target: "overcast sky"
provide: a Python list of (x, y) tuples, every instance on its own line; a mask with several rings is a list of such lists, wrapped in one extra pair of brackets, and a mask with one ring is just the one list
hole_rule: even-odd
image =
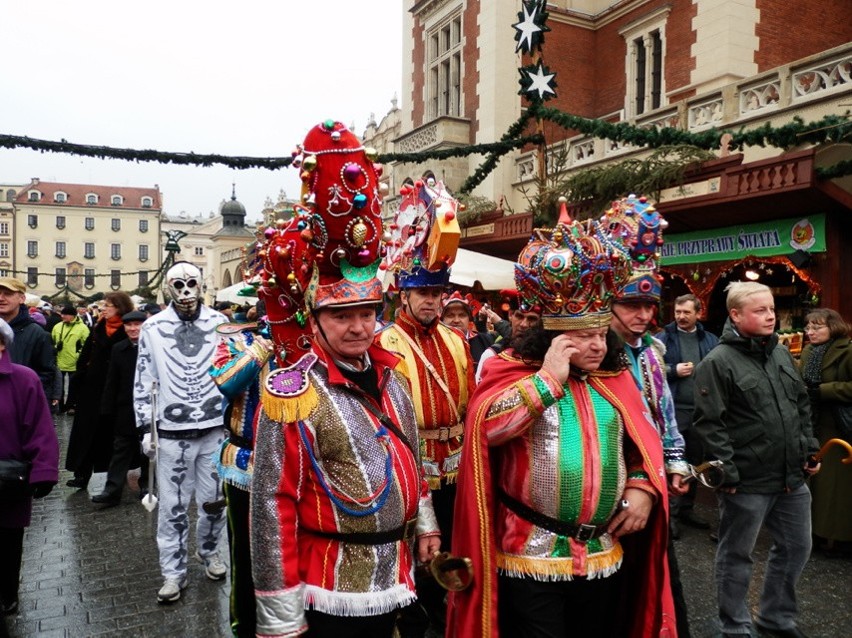
[[(312, 125), (330, 117), (352, 125), (360, 136), (372, 112), (378, 122), (389, 111), (395, 93), (400, 100), (402, 0), (147, 0), (143, 3), (108, 0), (5, 0), (2, 11), (0, 133), (113, 147), (260, 157), (286, 157)], [(232, 181), (251, 218), (256, 218), (268, 196), (275, 201), (282, 187), (290, 197), (298, 197), (299, 183), (296, 169), (269, 170), (189, 167), (97, 159), (0, 147), (0, 183), (28, 183), (33, 176), (49, 181), (161, 188), (166, 214), (214, 212), (223, 198), (230, 198)]]

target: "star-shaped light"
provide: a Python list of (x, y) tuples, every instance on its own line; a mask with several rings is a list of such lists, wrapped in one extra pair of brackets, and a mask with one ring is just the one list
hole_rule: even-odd
[(544, 38), (544, 33), (551, 30), (544, 24), (549, 14), (543, 10), (544, 2), (540, 0), (530, 0), (523, 3), (523, 10), (517, 14), (519, 21), (512, 26), (516, 30), (515, 39), (517, 41), (516, 52), (521, 51), (528, 53), (540, 48)]
[(557, 85), (555, 79), (556, 73), (551, 73), (548, 67), (539, 62), (537, 65), (524, 67), (519, 70), (521, 77), (520, 81), (521, 87), (520, 95), (526, 94), (529, 99), (541, 101), (545, 101), (556, 96), (555, 88)]

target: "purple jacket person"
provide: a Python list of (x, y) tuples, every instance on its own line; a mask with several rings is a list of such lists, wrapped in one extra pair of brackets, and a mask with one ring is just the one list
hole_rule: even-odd
[[(0, 318), (0, 416), (0, 459), (14, 459), (32, 462), (29, 480), (31, 495), (39, 498), (47, 495), (58, 480), (59, 446), (48, 403), (39, 378), (32, 370), (24, 366), (12, 363), (7, 349), (13, 338), (13, 332), (6, 322)], [(32, 496), (0, 501), (0, 614), (13, 613), (17, 608), (24, 529), (30, 524), (32, 508)]]

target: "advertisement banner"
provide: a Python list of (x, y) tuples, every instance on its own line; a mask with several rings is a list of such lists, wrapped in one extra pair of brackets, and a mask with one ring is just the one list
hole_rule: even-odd
[(788, 255), (798, 250), (810, 252), (822, 252), (826, 251), (825, 238), (825, 214), (796, 218), (685, 233), (664, 235), (665, 242), (662, 248), (662, 266), (742, 259), (749, 256), (754, 257)]

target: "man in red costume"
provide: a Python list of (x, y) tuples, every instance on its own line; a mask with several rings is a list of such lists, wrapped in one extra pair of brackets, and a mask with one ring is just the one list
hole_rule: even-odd
[(676, 636), (666, 556), (667, 498), (662, 445), (640, 394), (620, 352), (613, 350), (606, 336), (614, 293), (631, 275), (627, 257), (609, 242), (602, 242), (596, 222), (576, 223), (564, 218), (553, 231), (539, 231), (520, 255), (515, 279), (524, 300), (543, 309), (541, 328), (530, 329), (489, 365), (471, 401), (466, 422), (466, 441), (458, 481), (452, 552), (472, 559), (473, 583), (469, 589), (451, 594), (447, 635), (459, 638), (507, 636), (537, 637), (575, 635), (598, 636)]
[[(413, 407), (407, 382), (397, 369), (399, 358), (373, 343), (377, 307), (382, 303), (382, 286), (377, 276), (381, 203), (375, 169), (357, 138), (340, 123), (330, 120), (310, 130), (303, 147), (304, 202), (291, 226), (283, 221), (267, 234), (261, 274), (263, 298), (277, 301), (277, 308), (267, 307), (277, 363), (285, 363), (262, 379), (261, 410), (256, 427), (251, 494), (251, 554), (256, 603), (256, 633), (265, 636), (295, 636), (307, 632), (311, 637), (370, 636), (391, 638), (397, 613), (415, 600), (413, 551), (425, 563), (441, 543), (420, 461)], [(303, 339), (298, 330), (279, 330), (294, 325), (309, 326), (313, 339)], [(294, 229), (302, 243), (288, 236)]]

